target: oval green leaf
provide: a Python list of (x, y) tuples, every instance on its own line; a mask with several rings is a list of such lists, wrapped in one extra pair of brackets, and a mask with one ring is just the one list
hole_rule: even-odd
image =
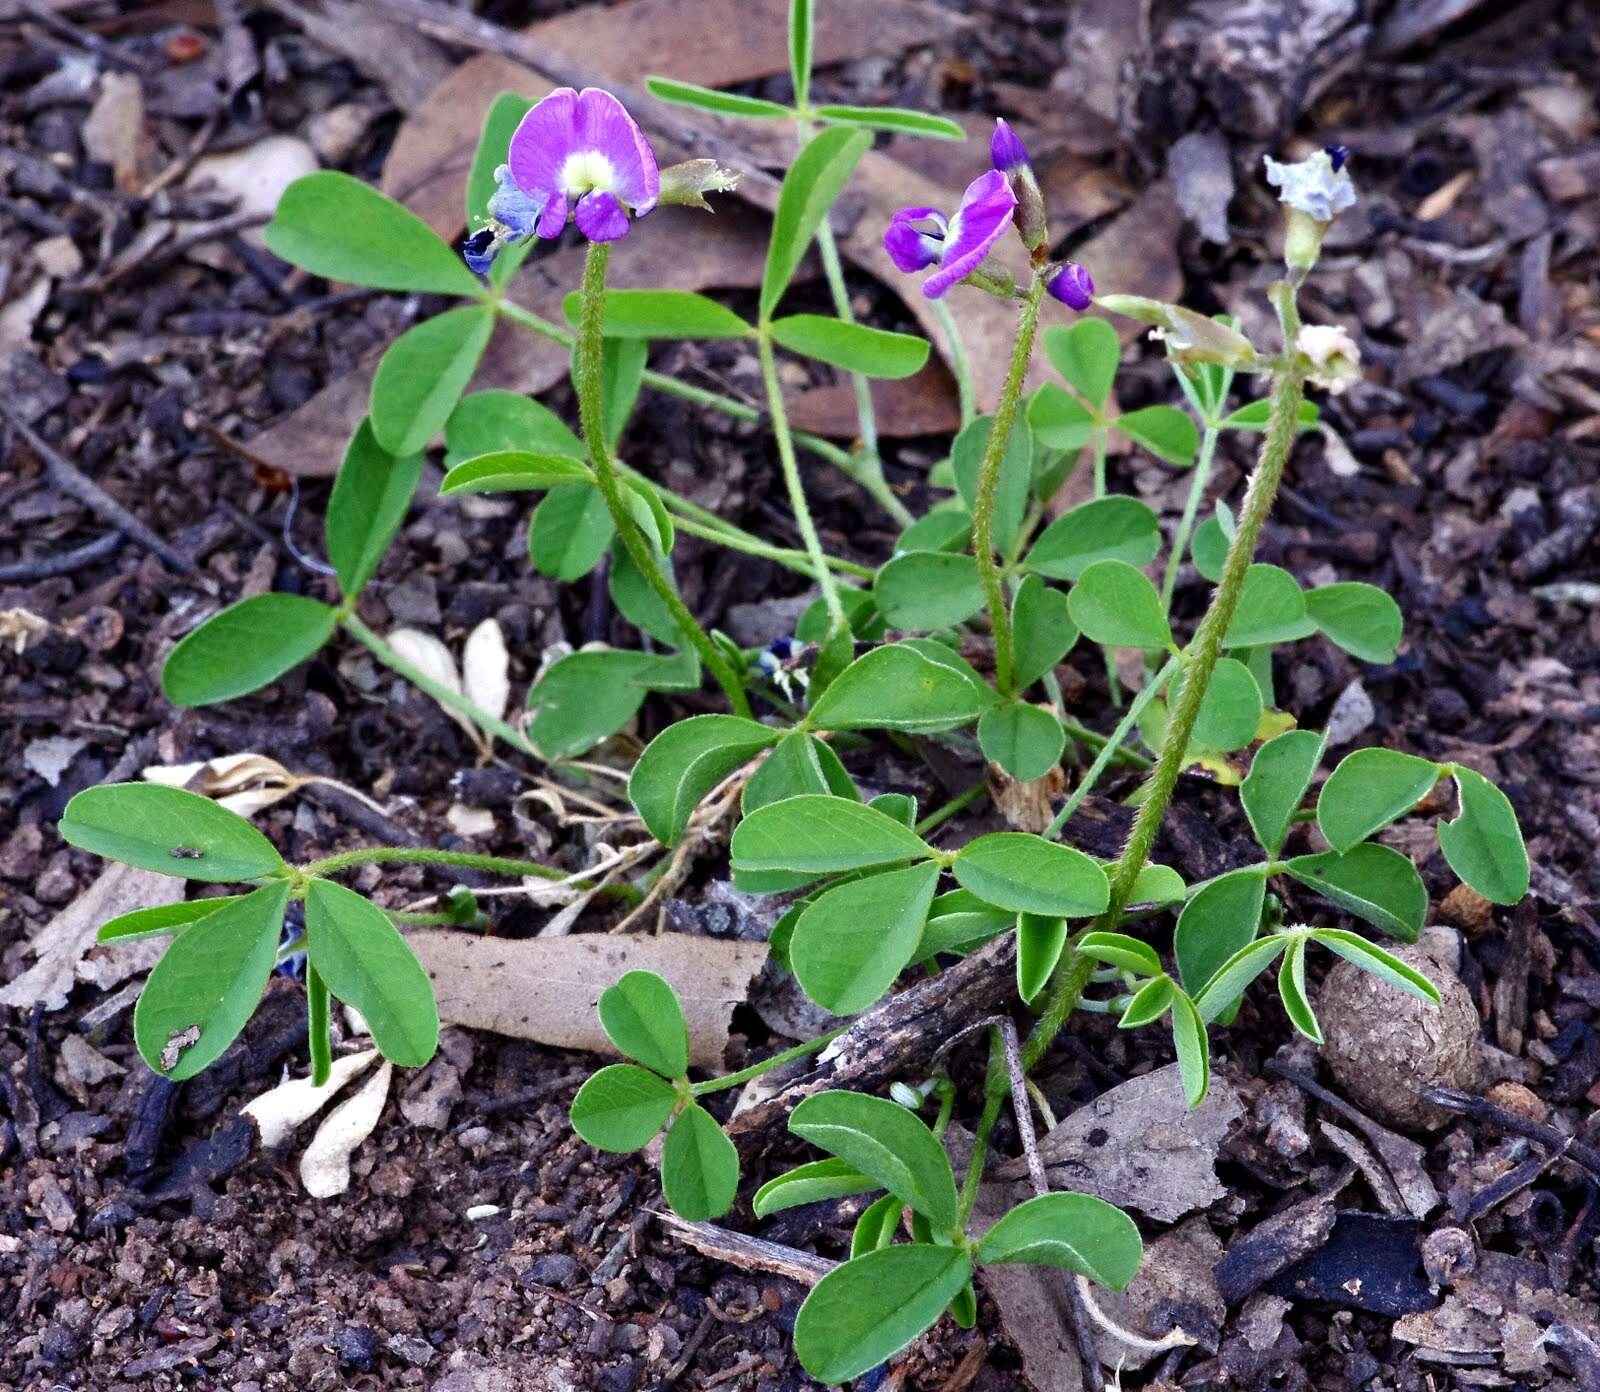
[(1096, 960), (1140, 976), (1156, 977), (1162, 973), (1161, 962), (1154, 949), (1142, 941), (1125, 934), (1098, 931), (1085, 934), (1076, 947), (1079, 952)]
[(96, 941), (100, 943), (124, 942), (174, 934), (230, 904), (239, 902), (244, 896), (234, 895), (187, 901), (135, 910), (118, 916), (104, 923), (97, 931)]
[(1429, 1003), (1438, 1004), (1440, 999), (1438, 990), (1426, 976), (1394, 956), (1356, 934), (1337, 929), (1314, 929), (1308, 936), (1387, 983)]
[(70, 798), (56, 830), (64, 840), (81, 850), (157, 873), (212, 883), (242, 882), (283, 873), (285, 864), (274, 845), (244, 818), (204, 796), (161, 784), (125, 783), (91, 787)]
[(462, 398), (450, 414), (445, 426), (447, 468), (474, 457), (511, 451), (585, 458), (585, 448), (579, 437), (551, 409), (526, 396), (506, 390), (492, 389), (472, 393)]
[(686, 1022), (676, 993), (667, 981), (651, 971), (635, 970), (627, 973), (600, 995), (597, 1008), (602, 1027), (620, 1053), (654, 1070), (670, 1081), (686, 1075), (690, 1055)]
[(784, 178), (773, 223), (759, 301), (761, 319), (769, 320), (824, 217), (837, 199), (854, 168), (873, 141), (869, 132), (840, 127), (821, 131), (803, 149)]
[(408, 510), (420, 476), (423, 460), (420, 453), (397, 458), (382, 449), (373, 433), (370, 421), (364, 419), (349, 443), (329, 499), (325, 522), (326, 547), (345, 599), (356, 598), (376, 570)]
[(959, 883), (984, 901), (1011, 911), (1072, 918), (1094, 915), (1107, 908), (1109, 889), (1104, 870), (1099, 863), (1075, 849), (1023, 832), (999, 832), (978, 837), (964, 845), (950, 868)]
[(986, 599), (973, 555), (940, 551), (909, 551), (896, 555), (879, 570), (873, 582), (873, 595), (882, 614), (892, 626), (901, 629), (926, 631), (960, 624), (983, 608)]
[(663, 101), (719, 114), (757, 119), (793, 118), (795, 114), (791, 108), (768, 100), (724, 92), (694, 84), (656, 76), (645, 78), (646, 87), (652, 95)]
[(1280, 997), (1291, 1022), (1299, 1032), (1318, 1045), (1323, 1044), (1323, 1037), (1314, 1009), (1310, 1003), (1306, 987), (1305, 967), (1306, 939), (1300, 937), (1290, 946), (1280, 965), (1278, 982)]
[(632, 1064), (616, 1064), (602, 1068), (585, 1081), (575, 1097), (569, 1114), (573, 1128), (584, 1141), (600, 1150), (623, 1153), (641, 1149), (657, 1135), (677, 1101), (673, 1087), (651, 1071)]
[(442, 430), (472, 378), (493, 330), (496, 315), (488, 307), (467, 307), (445, 312), (415, 325), (395, 340), (383, 354), (372, 382), (368, 414), (379, 446), (400, 457), (423, 451)]
[(1092, 563), (1107, 560), (1117, 560), (1141, 568), (1153, 559), (1162, 545), (1159, 523), (1153, 511), (1143, 501), (1124, 495), (1114, 495), (1084, 503), (1057, 517), (1040, 535), (1023, 562), (1028, 569), (1056, 579), (1077, 581)]
[(1199, 433), (1194, 421), (1187, 413), (1176, 407), (1168, 405), (1152, 405), (1116, 417), (1110, 424), (1164, 462), (1186, 468), (1193, 463), (1199, 444)]
[(1286, 872), (1347, 911), (1365, 919), (1404, 942), (1415, 942), (1424, 924), (1429, 903), (1426, 887), (1409, 858), (1392, 848), (1364, 841), (1344, 853), (1333, 852), (1295, 857), (1286, 862)]
[(828, 316), (801, 313), (776, 320), (770, 325), (773, 338), (786, 349), (852, 372), (881, 379), (901, 379), (919, 372), (927, 361), (931, 347), (927, 340), (913, 335), (882, 330)]
[[(752, 327), (720, 303), (696, 292), (673, 290), (609, 290), (605, 292), (603, 333), (607, 338), (657, 340), (724, 339), (746, 337), (752, 333)], [(563, 301), (566, 317), (575, 327), (578, 321), (579, 297), (575, 291)]]
[(1489, 780), (1472, 769), (1455, 764), (1450, 768), (1457, 785), (1461, 810), (1456, 820), (1440, 823), (1437, 830), (1440, 847), (1452, 869), (1468, 885), (1493, 903), (1508, 905), (1520, 902), (1530, 885), (1530, 865), (1516, 814), (1505, 794)]
[(1067, 597), (1064, 592), (1047, 586), (1038, 575), (1027, 575), (1017, 588), (1012, 606), (1013, 654), (1015, 682), (1018, 690), (1024, 690), (1054, 668), (1074, 646), (1080, 635), (1070, 616)]
[(738, 1186), (739, 1164), (737, 1151), (716, 1120), (697, 1103), (692, 1102), (675, 1118), (666, 1138), (661, 1163), (663, 1190), (670, 1207), (683, 1219), (700, 1223), (723, 1215), (732, 1206)]
[(1326, 780), (1320, 792), (1317, 807), (1317, 824), (1333, 849), (1343, 852), (1411, 810), (1433, 787), (1444, 770), (1431, 761), (1385, 748), (1369, 748), (1355, 751), (1343, 759)]
[(1129, 1216), (1112, 1204), (1091, 1195), (1074, 1192), (1053, 1192), (1030, 1199), (1012, 1209), (988, 1230), (978, 1245), (978, 1262), (985, 1264), (1021, 1263), (1045, 1266), (1076, 1273), (1112, 1290), (1123, 1290), (1137, 1274), (1142, 1257), (1142, 1242), (1137, 1228)]
[(1399, 606), (1389, 594), (1373, 585), (1357, 582), (1347, 582), (1318, 587), (1306, 592), (1304, 598), (1310, 619), (1329, 640), (1364, 661), (1380, 664), (1393, 663), (1403, 634), (1403, 617)]
[(1216, 971), (1204, 989), (1192, 998), (1203, 1023), (1211, 1023), (1232, 1009), (1250, 983), (1270, 966), (1290, 943), (1290, 936), (1275, 934), (1250, 943), (1236, 953)]
[(874, 1191), (882, 1186), (838, 1158), (829, 1158), (799, 1166), (766, 1182), (757, 1190), (752, 1199), (752, 1209), (757, 1219), (764, 1219), (778, 1212), (807, 1204)]
[(1108, 321), (1094, 316), (1083, 316), (1068, 325), (1051, 325), (1042, 334), (1042, 345), (1046, 356), (1056, 370), (1084, 399), (1097, 408), (1103, 407), (1110, 393), (1120, 359), (1121, 345), (1115, 329)]
[(1182, 984), (1191, 997), (1198, 997), (1219, 970), (1259, 934), (1266, 887), (1265, 867), (1251, 867), (1222, 875), (1201, 887), (1183, 906), (1174, 935), (1174, 948)]
[(700, 800), (728, 775), (762, 751), (778, 742), (781, 732), (744, 718), (724, 715), (701, 715), (674, 723), (656, 737), (637, 761), (628, 784), (629, 797), (651, 834), (666, 846), (675, 846)]
[(1096, 427), (1094, 416), (1077, 397), (1055, 383), (1045, 382), (1029, 397), (1024, 414), (1026, 424), (1041, 445), (1050, 450), (1074, 453), (1084, 448), (1092, 438)]
[(998, 765), (1015, 780), (1029, 782), (1042, 777), (1058, 764), (1065, 746), (1065, 732), (1059, 719), (1049, 710), (1022, 701), (1010, 701), (992, 707), (981, 716), (978, 728), (979, 742), (985, 758)]
[(1025, 1002), (1032, 1002), (1044, 988), (1061, 957), (1068, 938), (1066, 922), (1063, 918), (1024, 913), (1019, 915), (1017, 926), (1017, 979), (1019, 996)]
[[(1015, 421), (1009, 437), (997, 484), (991, 532), (995, 550), (1007, 555), (1026, 514), (1032, 485), (1032, 436), (1022, 421)], [(951, 460), (956, 485), (969, 514), (975, 510), (978, 482), (994, 424), (994, 416), (978, 416), (962, 429), (953, 442)]]
[(801, 915), (794, 928), (788, 951), (791, 969), (808, 997), (835, 1015), (858, 1014), (878, 1001), (912, 960), (920, 941), (941, 870), (931, 862), (848, 882), (823, 892)]
[(556, 484), (536, 506), (529, 528), (529, 557), (538, 572), (551, 578), (571, 583), (593, 571), (613, 539), (615, 529), (605, 500), (598, 488), (588, 483)]
[(977, 718), (984, 708), (983, 693), (956, 668), (931, 658), (924, 650), (905, 642), (881, 646), (859, 657), (833, 681), (811, 709), (806, 723), (813, 729), (889, 729), (920, 733), (949, 729)]
[(894, 818), (858, 802), (832, 796), (803, 795), (767, 805), (745, 818), (734, 831), (729, 852), (736, 871), (789, 871), (803, 873), (813, 878), (927, 857), (931, 853), (922, 839)]
[(593, 477), (587, 465), (577, 458), (517, 451), (502, 451), (466, 460), (449, 470), (440, 485), (440, 494), (505, 492), (547, 489), (557, 485), (583, 482), (593, 487)]
[(237, 698), (266, 686), (318, 652), (332, 635), (337, 615), (331, 607), (304, 596), (274, 593), (244, 599), (217, 613), (181, 640), (169, 655), (162, 669), (163, 692), (176, 707), (195, 707)]
[(1316, 630), (1307, 612), (1304, 593), (1291, 574), (1280, 567), (1256, 562), (1248, 568), (1233, 616), (1223, 639), (1226, 648), (1254, 647), (1290, 641), (1307, 636)]
[(1306, 730), (1290, 730), (1266, 742), (1254, 755), (1249, 772), (1240, 788), (1241, 801), (1257, 841), (1270, 857), (1276, 857), (1293, 819), (1311, 783), (1325, 746), (1325, 735)]
[(1190, 1108), (1198, 1107), (1204, 1100), (1209, 1089), (1210, 1075), (1209, 1043), (1205, 1023), (1193, 1001), (1181, 991), (1175, 991), (1171, 1006), (1171, 1028), (1178, 1065), (1187, 1103)]
[(1166, 648), (1171, 642), (1171, 632), (1159, 595), (1150, 580), (1140, 570), (1121, 560), (1100, 560), (1087, 567), (1068, 596), (1069, 613), (1083, 634), (1094, 642), (1110, 646), (1143, 649)]

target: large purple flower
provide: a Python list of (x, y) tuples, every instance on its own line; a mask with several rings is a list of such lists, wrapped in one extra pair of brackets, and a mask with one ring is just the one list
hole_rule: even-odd
[(584, 236), (593, 241), (613, 241), (627, 234), (630, 216), (644, 216), (656, 206), (661, 188), (656, 159), (640, 128), (613, 95), (598, 88), (558, 89), (540, 101), (522, 119), (510, 141), (508, 164), (512, 180), (531, 203), (539, 207), (536, 234), (545, 239), (558, 237), (571, 216)]
[(925, 280), (922, 290), (928, 299), (938, 299), (982, 264), (990, 249), (1006, 230), (1017, 202), (1003, 171), (990, 170), (969, 184), (954, 215), (948, 219), (931, 206), (898, 209), (884, 235), (884, 247), (898, 269), (913, 274), (937, 263), (939, 269)]

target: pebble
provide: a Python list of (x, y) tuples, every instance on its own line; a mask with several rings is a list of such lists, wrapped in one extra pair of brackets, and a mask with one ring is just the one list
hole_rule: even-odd
[(562, 1288), (575, 1281), (580, 1271), (579, 1263), (571, 1255), (555, 1253), (538, 1257), (521, 1273), (519, 1279), (524, 1285), (540, 1285)]
[(324, 164), (337, 166), (345, 163), (355, 152), (371, 126), (374, 114), (365, 105), (353, 102), (338, 105), (313, 117), (307, 124), (306, 133), (310, 145)]
[(34, 259), (49, 277), (60, 279), (77, 275), (83, 268), (84, 262), (81, 254), (72, 238), (64, 233), (39, 241), (33, 248)]

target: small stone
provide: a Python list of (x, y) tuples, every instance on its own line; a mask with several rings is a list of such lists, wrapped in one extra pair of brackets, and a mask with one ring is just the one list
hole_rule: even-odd
[(67, 1073), (74, 1080), (91, 1086), (126, 1072), (123, 1066), (104, 1056), (79, 1034), (69, 1034), (63, 1039), (60, 1051), (61, 1062)]
[(354, 154), (371, 126), (374, 115), (368, 107), (354, 102), (337, 105), (313, 117), (307, 124), (306, 134), (312, 148), (325, 165), (342, 165)]
[(539, 1256), (522, 1272), (519, 1279), (525, 1285), (539, 1285), (563, 1288), (576, 1280), (580, 1271), (579, 1263), (571, 1255), (556, 1253)]
[(1503, 1081), (1494, 1085), (1486, 1094), (1487, 1100), (1504, 1109), (1527, 1120), (1543, 1124), (1548, 1119), (1549, 1113), (1547, 1105), (1527, 1087), (1514, 1081)]
[(33, 248), (34, 259), (49, 276), (56, 279), (67, 278), (78, 274), (83, 268), (83, 258), (72, 238), (64, 233), (40, 241)]
[(1327, 721), (1327, 737), (1330, 747), (1338, 747), (1352, 742), (1374, 723), (1376, 716), (1375, 707), (1361, 680), (1357, 679), (1350, 682), (1336, 699)]

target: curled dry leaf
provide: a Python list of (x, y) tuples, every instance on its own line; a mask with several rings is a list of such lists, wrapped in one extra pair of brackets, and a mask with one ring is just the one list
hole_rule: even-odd
[(242, 1108), (241, 1112), (256, 1122), (263, 1147), (270, 1149), (286, 1144), (300, 1125), (318, 1112), (350, 1081), (379, 1056), (375, 1048), (360, 1053), (344, 1056), (332, 1061), (329, 1079), (323, 1086), (315, 1086), (308, 1077), (292, 1079), (260, 1095)]
[(314, 1198), (327, 1198), (345, 1192), (350, 1182), (350, 1158), (354, 1151), (373, 1131), (382, 1112), (392, 1075), (392, 1065), (385, 1060), (360, 1089), (334, 1109), (322, 1124), (301, 1158), (300, 1176), (307, 1193)]
[(321, 783), (339, 788), (380, 813), (384, 810), (372, 799), (345, 784), (321, 776), (296, 774), (274, 759), (258, 753), (244, 752), (186, 764), (149, 766), (141, 771), (141, 778), (214, 798), (224, 807), (248, 819), (309, 783)]

